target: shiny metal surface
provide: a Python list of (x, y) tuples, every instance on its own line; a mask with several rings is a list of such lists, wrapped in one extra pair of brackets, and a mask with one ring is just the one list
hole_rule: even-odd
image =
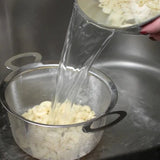
[[(91, 70), (87, 78), (87, 82), (89, 82), (85, 84), (85, 89), (81, 87), (81, 91), (77, 95), (76, 104), (82, 104), (90, 106), (95, 113), (96, 117), (88, 121), (80, 123), (68, 125), (47, 125), (29, 121), (22, 117), (21, 115), (31, 107), (41, 103), (42, 102), (48, 100), (52, 100), (54, 96), (56, 88), (56, 78), (58, 65), (52, 64), (32, 63), (19, 68), (20, 69), (15, 69), (12, 63), (14, 59), (15, 60), (24, 57), (26, 58), (26, 54), (30, 56), (35, 57), (35, 61), (40, 60), (41, 56), (37, 53), (31, 53), (22, 54), (13, 57), (7, 61), (9, 66), (13, 69), (13, 72), (9, 74), (6, 78), (2, 83), (0, 87), (1, 92), (0, 95), (0, 99), (1, 103), (4, 107), (7, 110), (12, 134), (17, 145), (24, 151), (30, 155), (38, 159), (53, 160), (57, 160), (61, 159), (65, 160), (74, 159), (80, 158), (89, 153), (94, 149), (99, 142), (102, 137), (105, 128), (115, 125), (125, 117), (118, 118), (120, 120), (115, 120), (110, 124), (106, 125), (106, 115), (108, 118), (109, 115), (118, 113), (121, 117), (121, 112), (114, 113), (110, 112), (114, 107), (116, 103), (117, 97), (117, 92), (116, 88), (114, 84), (108, 77), (94, 69)], [(60, 148), (64, 148), (62, 152), (58, 152)], [(88, 129), (91, 125), (92, 130), (88, 131)]]
[[(123, 159), (135, 160), (139, 159), (160, 160), (160, 106), (159, 108), (160, 100), (160, 43), (156, 42), (150, 41), (147, 36), (136, 36), (121, 34), (117, 34), (94, 64), (94, 66), (110, 76), (116, 84), (119, 94), (119, 99), (115, 110), (123, 110), (127, 112), (127, 117), (117, 125), (105, 131), (102, 141), (92, 153), (81, 159), (88, 160), (96, 160), (100, 159), (117, 160)], [(57, 63), (59, 59), (72, 8), (72, 0), (65, 1), (61, 0), (46, 0), (44, 4), (44, 0), (26, 1), (10, 0), (10, 6), (9, 13), (15, 21), (12, 21), (11, 26), (12, 32), (10, 32), (14, 41), (9, 41), (7, 37), (8, 34), (3, 11), (3, 4), (4, 0), (2, 0), (0, 7), (0, 45), (0, 71), (0, 78), (2, 79), (7, 72), (3, 65), (5, 60), (16, 54), (29, 51), (36, 51), (42, 53), (43, 60), (49, 60), (51, 59)], [(0, 159), (5, 160), (33, 160), (33, 159), (20, 150), (14, 141), (11, 134), (7, 116), (6, 113), (2, 107), (0, 107)], [(28, 11), (32, 13), (30, 17), (22, 18)], [(20, 2), (23, 7), (17, 7)], [(29, 3), (32, 3), (32, 7), (29, 9)], [(32, 21), (33, 26), (29, 28), (29, 26)], [(12, 49), (10, 46), (12, 43)]]
[[(102, 136), (105, 129), (115, 125), (123, 119), (127, 114), (123, 111), (111, 112), (115, 105), (117, 101), (118, 96), (116, 87), (110, 78), (95, 69), (91, 69), (87, 78), (87, 83), (85, 85), (77, 95), (76, 104), (82, 104), (90, 106), (95, 113), (96, 117), (88, 121), (80, 123), (68, 125), (49, 125), (36, 123), (25, 119), (21, 115), (31, 107), (41, 103), (42, 102), (47, 100), (51, 100), (54, 96), (56, 88), (56, 77), (58, 65), (54, 64), (44, 64), (40, 62), (42, 57), (39, 53), (35, 52), (26, 52), (28, 53), (19, 54), (9, 59), (5, 62), (6, 67), (13, 70), (2, 82), (0, 86), (0, 101), (3, 106), (6, 110), (8, 114), (13, 137), (19, 147), (24, 151), (30, 155), (37, 158), (43, 159), (50, 160), (55, 158), (56, 160), (62, 158), (68, 160), (68, 156), (73, 158), (73, 159), (81, 157), (92, 151), (99, 142)], [(69, 139), (71, 148), (68, 151), (68, 148), (63, 150), (63, 154), (49, 154), (55, 152), (57, 153), (56, 149), (53, 151), (53, 149), (58, 147), (53, 144), (59, 136), (61, 136), (58, 142), (57, 145), (61, 145), (58, 148), (67, 145), (66, 143), (62, 144), (59, 141), (66, 141), (66, 132), (71, 136)], [(13, 64), (14, 61), (24, 58), (28, 58), (29, 57), (35, 58), (33, 63), (19, 67)], [(109, 115), (119, 114), (118, 118), (109, 123), (106, 124), (106, 119)], [(74, 132), (75, 136), (80, 135), (80, 142), (78, 139), (76, 142), (72, 139), (72, 129)], [(49, 148), (45, 152), (42, 149), (47, 147)], [(52, 142), (49, 146), (48, 142)], [(46, 140), (45, 137), (50, 137)], [(41, 154), (39, 152), (43, 152), (45, 153)], [(51, 138), (50, 135), (54, 135)], [(76, 150), (74, 146), (74, 145), (76, 145)], [(76, 131), (79, 129), (78, 133)], [(57, 137), (57, 132), (59, 134)], [(36, 146), (41, 146), (40, 148)], [(54, 155), (55, 157), (51, 157)]]
[[(87, 105), (92, 106), (92, 108), (95, 112), (97, 116), (91, 120), (82, 123), (69, 125), (50, 125), (38, 124), (27, 120), (22, 117), (21, 114), (28, 110), (30, 106), (34, 106), (46, 100), (50, 100), (51, 101), (54, 96), (56, 88), (56, 77), (58, 65), (56, 64), (43, 64), (42, 62), (25, 65), (17, 69), (12, 63), (12, 60), (18, 59), (23, 57), (27, 58), (26, 54), (35, 58), (34, 62), (39, 61), (41, 57), (40, 53), (28, 52), (29, 53), (20, 54), (10, 58), (6, 63), (7, 67), (12, 69), (14, 71), (8, 75), (1, 84), (0, 88), (1, 92), (0, 95), (0, 99), (1, 103), (8, 112), (8, 113), (21, 120), (26, 122), (26, 123), (44, 127), (48, 127), (59, 128), (76, 126), (83, 125), (87, 127), (88, 125), (90, 126), (96, 122), (101, 120), (108, 115), (113, 114), (109, 112), (114, 108), (114, 107), (117, 102), (118, 96), (116, 87), (110, 78), (105, 75), (97, 70), (93, 68), (89, 71), (88, 81), (85, 85), (85, 89), (81, 87), (81, 91), (77, 97), (76, 103), (79, 103)], [(84, 96), (80, 94), (83, 92), (88, 99), (83, 100)], [(104, 129), (96, 128), (96, 131)], [(119, 114), (121, 118), (121, 112), (116, 114)], [(94, 85), (95, 84), (99, 87), (95, 87)], [(94, 99), (91, 102), (90, 99)], [(102, 97), (98, 95), (103, 95)], [(101, 103), (98, 105), (99, 101)]]

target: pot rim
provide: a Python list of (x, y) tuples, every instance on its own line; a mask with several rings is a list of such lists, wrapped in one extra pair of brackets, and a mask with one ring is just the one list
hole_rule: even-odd
[(2, 105), (8, 113), (12, 115), (22, 121), (30, 124), (39, 126), (43, 127), (56, 128), (66, 128), (84, 125), (85, 126), (89, 125), (95, 121), (107, 115), (107, 113), (113, 109), (116, 103), (118, 98), (118, 94), (117, 89), (115, 85), (112, 80), (108, 76), (103, 73), (92, 67), (89, 72), (89, 74), (94, 76), (102, 81), (105, 85), (109, 86), (109, 88), (111, 95), (111, 100), (106, 112), (98, 115), (94, 118), (84, 122), (72, 124), (60, 125), (55, 125), (43, 124), (31, 121), (27, 119), (26, 119), (11, 109), (10, 108), (6, 101), (5, 94), (5, 90), (12, 80), (20, 74), (22, 74), (26, 72), (32, 72), (32, 71), (37, 69), (52, 68), (58, 68), (59, 65), (57, 64), (53, 64), (49, 63), (49, 64), (38, 62), (40, 63), (33, 63), (25, 65), (13, 71), (6, 76), (2, 82), (0, 86), (0, 91), (1, 89), (0, 96), (0, 101)]

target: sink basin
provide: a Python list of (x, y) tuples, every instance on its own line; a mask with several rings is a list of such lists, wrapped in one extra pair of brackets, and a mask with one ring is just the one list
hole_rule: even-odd
[[(117, 33), (95, 62), (93, 66), (101, 71), (105, 74), (109, 75), (116, 85), (118, 90), (119, 96), (118, 102), (114, 110), (122, 110), (128, 113), (125, 119), (115, 126), (106, 130), (102, 140), (94, 151), (82, 159), (85, 160), (96, 160), (101, 159), (118, 160), (127, 158), (132, 159), (144, 158), (146, 160), (147, 158), (156, 160), (160, 159), (160, 106), (160, 53), (160, 42), (150, 41), (147, 36), (136, 36)], [(57, 0), (47, 1), (40, 0), (31, 2), (14, 0), (14, 1), (4, 0), (0, 2), (0, 28), (0, 45), (0, 67), (0, 81), (5, 75), (7, 70), (4, 67), (4, 61), (12, 56), (23, 52), (34, 51), (41, 53), (44, 61), (52, 60), (53, 63), (58, 63), (66, 32), (73, 4), (72, 0), (62, 1)], [(24, 159), (33, 160), (33, 159), (20, 150), (13, 140), (10, 129), (6, 113), (0, 105), (0, 159), (7, 160), (20, 160)], [(4, 10), (4, 3), (7, 11), (7, 19)]]

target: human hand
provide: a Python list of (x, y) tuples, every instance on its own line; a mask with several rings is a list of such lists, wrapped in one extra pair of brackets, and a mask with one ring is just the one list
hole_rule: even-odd
[(160, 41), (160, 17), (158, 18), (152, 22), (142, 27), (140, 33), (145, 35), (149, 34), (149, 38), (152, 40)]

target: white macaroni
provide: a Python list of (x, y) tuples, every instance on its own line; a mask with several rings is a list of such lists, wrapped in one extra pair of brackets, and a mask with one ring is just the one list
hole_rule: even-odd
[[(76, 159), (86, 154), (91, 151), (100, 140), (103, 132), (93, 133), (83, 133), (81, 125), (76, 127), (62, 127), (56, 128), (39, 126), (35, 125), (28, 125), (27, 131), (23, 128), (19, 127), (17, 130), (17, 134), (16, 141), (23, 150), (30, 154), (34, 157), (43, 160), (71, 160)], [(25, 118), (39, 123), (48, 124), (70, 124), (82, 122), (86, 121), (95, 117), (95, 113), (91, 110), (92, 109), (88, 106), (73, 105), (70, 109), (70, 102), (66, 102), (62, 104), (58, 104), (54, 111), (51, 110), (51, 101), (45, 101), (40, 104), (30, 109), (21, 116), (25, 117)], [(50, 117), (56, 116), (54, 119)]]
[(73, 104), (71, 107), (71, 102), (67, 101), (61, 104), (59, 103), (58, 103), (53, 111), (51, 108), (52, 103), (49, 101), (45, 101), (40, 104), (30, 109), (22, 115), (24, 117), (29, 120), (40, 123), (47, 124), (58, 125), (73, 124), (77, 123), (84, 122), (91, 119), (95, 117), (95, 113), (91, 109), (89, 106), (84, 106)]
[(155, 16), (160, 13), (160, 0), (99, 0), (99, 7), (101, 7), (103, 12), (106, 14), (107, 20), (109, 25), (111, 26), (120, 27), (124, 27), (129, 26), (134, 24), (138, 24), (143, 22)]

